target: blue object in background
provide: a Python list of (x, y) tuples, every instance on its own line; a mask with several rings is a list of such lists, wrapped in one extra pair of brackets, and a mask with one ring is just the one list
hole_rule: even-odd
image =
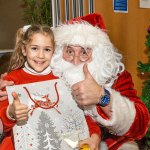
[(128, 0), (114, 0), (113, 3), (114, 11), (119, 12), (128, 12)]

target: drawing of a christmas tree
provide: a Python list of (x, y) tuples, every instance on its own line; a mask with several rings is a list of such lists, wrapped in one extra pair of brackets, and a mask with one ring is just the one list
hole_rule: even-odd
[(38, 133), (39, 145), (38, 149), (43, 150), (60, 150), (61, 144), (61, 140), (59, 138), (58, 134), (55, 130), (56, 126), (55, 128), (54, 124), (48, 115), (42, 111), (39, 117), (38, 126)]

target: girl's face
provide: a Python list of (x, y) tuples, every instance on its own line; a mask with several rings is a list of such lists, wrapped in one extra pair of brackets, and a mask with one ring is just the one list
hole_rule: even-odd
[(53, 44), (51, 39), (50, 36), (44, 34), (38, 33), (37, 33), (33, 35), (31, 39), (31, 42), (27, 43), (22, 50), (23, 55), (26, 56), (27, 62), (29, 66), (37, 72), (41, 72), (45, 69), (50, 65), (50, 63), (54, 50)]

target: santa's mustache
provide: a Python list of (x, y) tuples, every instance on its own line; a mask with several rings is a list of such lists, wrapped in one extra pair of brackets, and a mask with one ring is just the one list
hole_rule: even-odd
[(66, 61), (62, 59), (58, 62), (57, 60), (57, 64), (53, 65), (55, 64), (52, 65), (52, 70), (54, 75), (59, 76), (57, 77), (61, 78), (67, 82), (67, 84), (71, 86), (76, 83), (80, 81), (84, 80), (85, 76), (84, 78), (83, 67), (84, 64), (76, 65), (78, 66), (71, 64), (72, 63)]

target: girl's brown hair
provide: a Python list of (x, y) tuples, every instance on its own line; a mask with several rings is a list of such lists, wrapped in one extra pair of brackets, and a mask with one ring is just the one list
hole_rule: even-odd
[(16, 39), (15, 44), (14, 51), (11, 57), (10, 62), (9, 68), (8, 70), (9, 72), (13, 70), (19, 69), (24, 67), (24, 64), (26, 60), (26, 58), (27, 57), (23, 56), (22, 49), (23, 46), (28, 43), (32, 40), (32, 36), (37, 33), (39, 33), (43, 34), (47, 36), (48, 35), (51, 39), (51, 41), (53, 45), (53, 47), (55, 47), (54, 36), (53, 32), (49, 26), (35, 25), (33, 25), (26, 30), (28, 31), (23, 32), (23, 28), (18, 29), (18, 30), (16, 34)]

